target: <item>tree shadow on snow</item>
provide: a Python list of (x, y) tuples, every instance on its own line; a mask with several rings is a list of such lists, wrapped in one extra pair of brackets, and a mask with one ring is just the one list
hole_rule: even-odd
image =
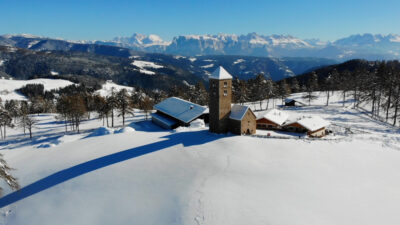
[(50, 175), (33, 183), (26, 186), (19, 190), (5, 196), (0, 199), (0, 208), (1, 208), (40, 192), (59, 184), (87, 173), (118, 163), (137, 157), (181, 144), (186, 147), (190, 146), (201, 145), (229, 136), (225, 135), (218, 135), (209, 133), (207, 130), (198, 131), (178, 132), (162, 137), (164, 140), (141, 146), (122, 151), (98, 158), (73, 166)]

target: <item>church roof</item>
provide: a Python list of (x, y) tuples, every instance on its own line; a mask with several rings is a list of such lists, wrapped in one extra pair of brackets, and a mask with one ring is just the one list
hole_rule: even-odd
[(250, 108), (249, 106), (239, 105), (233, 105), (231, 109), (231, 113), (229, 118), (234, 120), (238, 120), (241, 121), (245, 115), (248, 110), (250, 110)]
[(211, 75), (209, 78), (212, 79), (216, 79), (220, 80), (227, 79), (232, 79), (232, 76), (221, 66), (219, 66)]
[(202, 115), (206, 110), (207, 108), (185, 100), (175, 97), (170, 97), (159, 103), (154, 106), (154, 110), (155, 109), (164, 113), (168, 115), (185, 123), (188, 123)]

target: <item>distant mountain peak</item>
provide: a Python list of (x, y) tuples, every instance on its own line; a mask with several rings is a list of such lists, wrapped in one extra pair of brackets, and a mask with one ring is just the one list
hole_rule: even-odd
[(113, 41), (119, 43), (123, 44), (123, 47), (130, 47), (128, 46), (137, 47), (147, 47), (155, 45), (167, 45), (170, 43), (165, 41), (159, 36), (154, 34), (147, 35), (135, 33), (130, 37), (117, 37), (113, 39)]
[(39, 36), (30, 34), (23, 33), (21, 34), (8, 34), (2, 35), (2, 37), (9, 38), (17, 37), (30, 38), (44, 38), (43, 36)]
[(144, 52), (172, 54), (186, 56), (213, 55), (237, 55), (271, 57), (307, 57), (324, 58), (344, 60), (359, 58), (370, 60), (381, 60), (400, 59), (400, 35), (394, 34), (374, 34), (368, 33), (351, 35), (332, 42), (328, 41), (322, 41), (318, 39), (303, 39), (290, 35), (280, 35), (278, 34), (266, 35), (259, 34), (255, 32), (250, 33), (238, 35), (221, 33), (215, 34), (207, 34), (203, 35), (197, 34), (182, 35), (174, 37), (171, 42), (165, 41), (159, 36), (155, 34), (148, 35), (136, 33), (129, 37), (117, 37), (110, 41), (72, 41), (64, 40), (69, 43), (65, 43), (54, 41), (64, 39), (49, 38), (26, 34), (12, 34), (0, 36), (0, 45), (12, 46), (37, 50), (43, 50), (48, 49), (59, 50), (68, 49), (70, 44), (89, 44), (108, 45), (131, 49)]

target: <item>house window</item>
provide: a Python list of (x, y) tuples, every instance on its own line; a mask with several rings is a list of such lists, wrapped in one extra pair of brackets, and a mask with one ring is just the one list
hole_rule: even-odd
[(224, 96), (227, 96), (228, 95), (227, 90), (224, 90)]
[(227, 82), (224, 82), (224, 88), (228, 87), (227, 86)]

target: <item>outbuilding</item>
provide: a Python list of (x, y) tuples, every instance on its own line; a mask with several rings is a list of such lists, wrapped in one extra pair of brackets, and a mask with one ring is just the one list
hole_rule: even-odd
[(286, 122), (283, 126), (283, 129), (287, 131), (294, 132), (303, 133), (307, 133), (308, 136), (313, 137), (322, 137), (326, 135), (326, 128), (330, 123), (327, 121), (318, 116), (312, 116), (308, 117), (302, 117), (290, 122)]
[(231, 109), (231, 112), (229, 116), (230, 121), (229, 125), (230, 127), (230, 131), (235, 134), (241, 135), (242, 134), (255, 134), (256, 132), (256, 117), (252, 110), (251, 110), (249, 106), (239, 105), (233, 105)]
[(307, 105), (297, 100), (289, 98), (286, 98), (285, 101), (285, 106), (292, 106), (290, 107), (298, 106), (302, 106)]
[(265, 113), (257, 118), (257, 122), (256, 120), (257, 125), (257, 129), (280, 129), (281, 127), (289, 117), (289, 114), (283, 111), (282, 111), (275, 109), (270, 109)]
[(159, 103), (154, 106), (154, 110), (157, 112), (152, 114), (152, 122), (166, 129), (173, 129), (180, 126), (189, 126), (192, 121), (199, 118), (203, 119), (207, 112), (207, 108), (185, 100), (175, 97), (170, 97)]

